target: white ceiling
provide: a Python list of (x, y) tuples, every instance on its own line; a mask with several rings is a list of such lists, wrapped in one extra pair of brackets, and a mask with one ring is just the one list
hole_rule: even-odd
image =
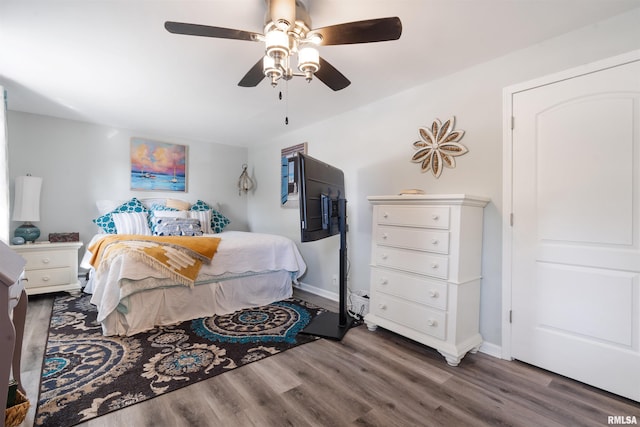
[[(357, 45), (321, 47), (321, 55), (353, 82), (348, 88), (335, 93), (316, 79), (308, 85), (303, 79), (295, 79), (273, 90), (266, 79), (256, 88), (241, 88), (236, 84), (264, 52), (260, 43), (169, 34), (162, 25), (168, 20), (234, 28), (261, 33), (266, 9), (265, 0), (0, 0), (0, 82), (9, 92), (8, 109), (84, 121), (133, 130), (144, 134), (245, 146), (256, 145), (261, 141), (479, 63), (640, 6), (640, 0), (306, 0), (313, 28), (365, 19), (399, 16), (403, 25), (403, 33), (399, 41)], [(285, 101), (277, 101), (280, 89), (285, 97)], [(289, 116), (289, 126), (284, 125), (285, 115)]]

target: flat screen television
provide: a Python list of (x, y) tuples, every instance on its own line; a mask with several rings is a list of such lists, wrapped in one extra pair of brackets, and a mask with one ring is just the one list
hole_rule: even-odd
[(345, 198), (344, 174), (341, 170), (305, 154), (298, 154), (298, 163), (299, 195), (301, 241), (305, 242), (318, 240), (335, 235), (340, 233), (339, 222), (338, 201)]
[(337, 340), (341, 340), (353, 323), (353, 319), (347, 314), (347, 292), (346, 277), (347, 255), (347, 223), (344, 175), (341, 170), (305, 154), (298, 154), (299, 201), (300, 217), (301, 241), (306, 242), (315, 241), (339, 234), (340, 238), (339, 263), (339, 313), (323, 312), (316, 316), (301, 332), (308, 334)]

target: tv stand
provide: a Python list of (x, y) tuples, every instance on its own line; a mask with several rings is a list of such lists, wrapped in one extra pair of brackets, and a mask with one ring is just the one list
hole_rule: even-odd
[(340, 341), (351, 327), (354, 320), (347, 312), (347, 291), (346, 278), (347, 256), (347, 230), (346, 199), (340, 198), (331, 202), (337, 203), (337, 207), (340, 241), (339, 264), (339, 313), (325, 312), (319, 314), (300, 332), (303, 334), (312, 335), (335, 340)]

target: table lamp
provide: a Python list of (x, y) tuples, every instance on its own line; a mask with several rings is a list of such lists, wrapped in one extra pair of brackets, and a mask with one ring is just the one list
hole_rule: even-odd
[(17, 221), (26, 221), (16, 229), (14, 235), (16, 237), (21, 237), (27, 242), (34, 242), (40, 235), (40, 229), (30, 222), (40, 220), (39, 212), (40, 196), (42, 181), (42, 177), (34, 177), (28, 174), (27, 176), (19, 176), (15, 178), (15, 195), (12, 220)]

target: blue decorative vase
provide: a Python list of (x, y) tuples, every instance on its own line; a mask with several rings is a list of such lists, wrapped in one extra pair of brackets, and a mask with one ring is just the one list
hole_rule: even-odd
[(21, 237), (27, 242), (34, 242), (40, 236), (40, 232), (39, 228), (28, 222), (26, 222), (20, 226), (15, 230), (14, 235), (16, 237)]

